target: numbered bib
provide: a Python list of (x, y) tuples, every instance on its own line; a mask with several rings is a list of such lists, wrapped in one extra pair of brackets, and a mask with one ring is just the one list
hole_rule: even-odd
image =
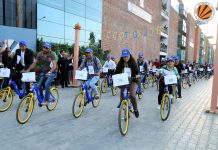
[(10, 69), (6, 68), (1, 68), (0, 71), (0, 77), (4, 77), (9, 78), (10, 76)]
[(92, 66), (88, 66), (88, 71), (90, 75), (94, 74), (94, 67)]
[(176, 84), (177, 84), (177, 76), (175, 75), (168, 75), (164, 76), (164, 79), (165, 85)]
[(22, 82), (36, 82), (35, 73), (36, 72), (29, 72), (27, 73), (22, 73), (22, 80), (21, 78)]
[(103, 67), (103, 73), (108, 73), (108, 69), (110, 68), (106, 67)]
[(144, 67), (142, 66), (140, 66), (140, 72), (143, 72), (144, 71)]
[(75, 77), (75, 79), (80, 80), (87, 80), (87, 71), (82, 71), (76, 70)]
[(128, 75), (127, 73), (120, 73), (122, 74), (117, 74), (112, 76), (113, 82), (113, 86), (115, 87), (124, 85), (128, 85), (129, 84)]
[(131, 78), (131, 69), (129, 68), (124, 68), (124, 73), (127, 73), (129, 78), (130, 76)]

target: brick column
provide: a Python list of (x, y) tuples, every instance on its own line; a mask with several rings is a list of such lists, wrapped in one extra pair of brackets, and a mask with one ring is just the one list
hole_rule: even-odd
[(16, 17), (17, 15), (16, 19), (16, 23), (17, 27), (24, 27), (24, 18), (23, 20), (24, 16), (24, 0), (16, 0)]
[(196, 26), (195, 31), (195, 38), (194, 43), (195, 41), (194, 46), (194, 54), (193, 61), (198, 62), (198, 58), (199, 44), (200, 40), (199, 42), (199, 33), (200, 29), (199, 26)]
[(74, 52), (74, 58), (73, 62), (74, 61), (73, 76), (73, 87), (78, 87), (77, 79), (76, 81), (75, 78), (75, 73), (78, 68), (79, 54), (79, 40), (81, 27), (79, 23), (76, 24), (74, 30), (75, 28), (75, 37)]

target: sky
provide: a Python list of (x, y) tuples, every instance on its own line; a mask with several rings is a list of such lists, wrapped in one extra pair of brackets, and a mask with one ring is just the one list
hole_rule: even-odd
[(211, 44), (216, 44), (217, 29), (218, 15), (218, 11), (216, 11), (216, 7), (217, 7), (218, 0), (182, 0), (188, 12), (192, 14), (195, 19), (194, 14), (194, 9), (197, 4), (201, 2), (207, 2), (211, 4), (213, 7), (214, 5), (215, 13), (214, 18), (206, 24), (202, 25), (200, 25), (200, 27), (205, 35), (208, 37), (209, 36), (213, 36), (213, 38), (209, 40)]

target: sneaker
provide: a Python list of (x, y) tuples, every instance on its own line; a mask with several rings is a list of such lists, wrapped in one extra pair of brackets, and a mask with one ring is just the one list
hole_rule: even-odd
[(177, 97), (180, 98), (182, 98), (182, 96)]
[(139, 113), (137, 109), (135, 112), (134, 110), (135, 117), (138, 118), (139, 117)]
[(189, 84), (189, 87), (191, 87), (191, 84)]
[(99, 95), (95, 95), (95, 99), (99, 99), (100, 98)]
[(161, 106), (159, 105), (158, 105), (157, 108), (159, 111)]
[(120, 108), (121, 104), (120, 102), (117, 107), (118, 108)]

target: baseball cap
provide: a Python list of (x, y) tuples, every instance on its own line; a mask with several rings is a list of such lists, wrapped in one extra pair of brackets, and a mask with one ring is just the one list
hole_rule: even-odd
[(26, 41), (20, 41), (19, 44), (19, 46), (27, 46), (27, 45)]
[(46, 41), (43, 45), (43, 47), (50, 49), (51, 49), (51, 43), (47, 42)]
[(131, 53), (130, 52), (128, 49), (124, 49), (123, 48), (121, 57), (125, 57), (130, 56)]
[(89, 48), (84, 52), (87, 53), (93, 53), (93, 50), (90, 48)]

